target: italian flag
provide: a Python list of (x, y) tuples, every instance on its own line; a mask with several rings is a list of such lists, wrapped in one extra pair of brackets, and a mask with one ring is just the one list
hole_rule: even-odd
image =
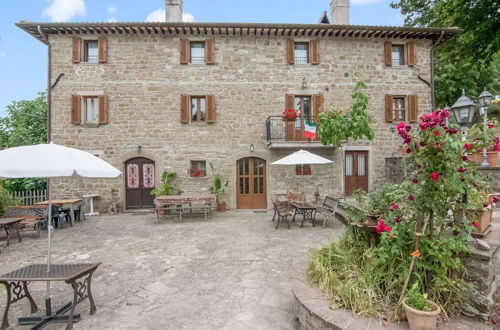
[(316, 138), (316, 125), (315, 123), (311, 123), (307, 120), (305, 120), (304, 123), (304, 132), (303, 134), (305, 138), (314, 139)]

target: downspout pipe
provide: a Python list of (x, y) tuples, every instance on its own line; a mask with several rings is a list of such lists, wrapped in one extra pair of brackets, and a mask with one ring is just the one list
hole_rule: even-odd
[(47, 44), (48, 48), (48, 64), (47, 97), (48, 102), (47, 117), (47, 143), (51, 143), (51, 87), (51, 45), (47, 37), (43, 31), (40, 25), (39, 26), (38, 24), (37, 29), (40, 35), (44, 40), (44, 43)]
[(444, 36), (444, 31), (441, 31), (441, 33), (439, 37), (436, 41), (433, 42), (430, 52), (430, 56), (431, 76), (431, 81), (430, 86), (431, 84), (432, 105), (432, 111), (436, 110), (435, 88), (434, 75), (435, 74), (434, 59), (435, 49), (440, 45), (442, 40)]

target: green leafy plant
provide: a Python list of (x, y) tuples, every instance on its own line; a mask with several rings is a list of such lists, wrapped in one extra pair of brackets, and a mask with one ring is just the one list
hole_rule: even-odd
[(427, 296), (429, 296), (425, 293), (421, 293), (417, 282), (416, 281), (408, 292), (407, 299), (407, 304), (414, 309), (422, 311), (432, 311), (432, 309), (427, 301)]
[(346, 112), (336, 109), (331, 110), (325, 114), (321, 114), (317, 117), (320, 123), (318, 133), (322, 143), (326, 145), (331, 145), (338, 147), (347, 142), (349, 138), (358, 139), (365, 137), (370, 140), (373, 140), (374, 134), (371, 124), (371, 118), (366, 111), (368, 108), (368, 97), (362, 92), (367, 86), (362, 82), (357, 82), (353, 90), (352, 98), (354, 102), (350, 108)]
[(221, 204), (225, 203), (225, 189), (227, 188), (228, 184), (228, 180), (225, 180), (219, 171), (216, 171), (212, 163), (210, 162), (209, 164), (213, 173), (214, 173), (214, 179), (213, 186), (209, 189), (216, 195), (217, 203)]
[(16, 204), (16, 200), (15, 199), (11, 194), (10, 192), (4, 189), (1, 189), (0, 192), (0, 216), (2, 216), (5, 212), (5, 211), (9, 206), (13, 206)]
[(162, 187), (158, 189), (154, 189), (151, 191), (151, 195), (159, 196), (164, 195), (172, 195), (177, 189), (172, 185), (172, 181), (178, 176), (175, 172), (169, 172), (165, 169), (162, 175)]
[(500, 151), (500, 143), (499, 138), (494, 135), (498, 133), (495, 128), (497, 125), (496, 119), (493, 119), (485, 124), (481, 123), (473, 125), (467, 132), (467, 137), (471, 142), (472, 146), (471, 150), (474, 152), (482, 152), (484, 148), (488, 151)]

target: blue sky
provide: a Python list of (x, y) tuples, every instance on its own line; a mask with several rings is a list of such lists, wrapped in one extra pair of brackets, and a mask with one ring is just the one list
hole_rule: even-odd
[[(163, 16), (164, 0), (19, 0), (15, 1), (0, 1), (0, 116), (5, 115), (5, 107), (13, 101), (32, 99), (47, 87), (47, 47), (18, 28), (13, 24), (22, 20), (37, 22), (59, 22), (63, 21), (82, 22), (109, 21), (144, 21), (148, 18), (153, 19)], [(330, 0), (184, 0), (185, 20), (200, 22), (257, 22), (280, 23), (316, 23), (323, 12), (329, 10)], [(398, 11), (389, 7), (391, 0), (351, 0), (350, 23), (362, 25), (386, 25), (399, 26), (403, 24), (403, 18)]]

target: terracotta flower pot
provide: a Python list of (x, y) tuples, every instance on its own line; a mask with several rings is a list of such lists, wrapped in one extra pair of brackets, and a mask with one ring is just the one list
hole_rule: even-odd
[(217, 203), (217, 211), (222, 212), (226, 211), (226, 204), (225, 202), (223, 203)]
[(477, 222), (479, 227), (475, 228), (474, 228), (473, 232), (482, 233), (484, 233), (490, 225), (492, 216), (492, 212), (491, 208), (486, 210), (469, 210), (468, 213), (468, 217), (469, 219)]
[(491, 167), (492, 166), (497, 166), (498, 156), (498, 152), (496, 151), (489, 151), (491, 152), (487, 152), (487, 159)]
[(407, 305), (407, 297), (402, 302), (406, 313), (409, 325), (411, 330), (432, 330), (436, 328), (437, 319), (442, 309), (435, 303), (427, 299), (428, 304), (433, 308), (433, 311), (422, 311), (414, 309)]
[(481, 164), (482, 162), (482, 154), (477, 152), (475, 152), (470, 154), (466, 157), (468, 157), (468, 161), (475, 164)]

